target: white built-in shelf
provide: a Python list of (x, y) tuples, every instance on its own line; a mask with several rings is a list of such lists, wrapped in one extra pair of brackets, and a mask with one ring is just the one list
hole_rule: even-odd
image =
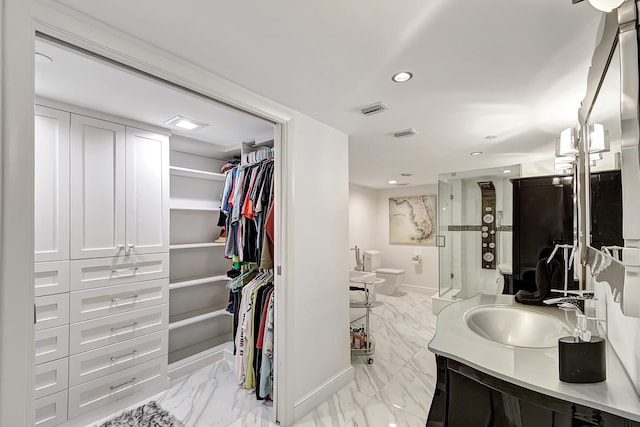
[(175, 166), (170, 166), (170, 171), (171, 175), (181, 176), (186, 177), (211, 180), (220, 181), (225, 181), (225, 174), (218, 173), (195, 169), (181, 167)]
[(221, 336), (210, 339), (170, 352), (168, 356), (169, 364), (169, 375), (172, 380), (184, 376), (186, 367), (187, 373), (194, 369), (189, 369), (189, 365), (201, 367), (213, 364), (214, 362), (225, 359), (225, 352), (228, 357), (233, 357), (233, 342), (230, 336)]
[(225, 275), (218, 275), (216, 276), (212, 276), (193, 278), (184, 279), (170, 283), (169, 285), (169, 289), (176, 289), (193, 286), (216, 282), (227, 281), (231, 279)]
[(171, 200), (170, 205), (170, 210), (200, 211), (209, 211), (216, 212), (220, 211), (220, 207), (215, 205), (211, 202), (201, 201), (192, 201), (190, 202)]
[(201, 309), (188, 312), (171, 316), (169, 322), (169, 331), (178, 328), (190, 325), (210, 319), (223, 316), (233, 316), (233, 314), (225, 310), (227, 309), (214, 309), (212, 306), (207, 308)]
[(170, 245), (170, 250), (194, 249), (198, 248), (221, 247), (225, 246), (225, 243), (218, 243), (213, 242), (209, 243), (202, 243), (180, 244), (174, 244)]

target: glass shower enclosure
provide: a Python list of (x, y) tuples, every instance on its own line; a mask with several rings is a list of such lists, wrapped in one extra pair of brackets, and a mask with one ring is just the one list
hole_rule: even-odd
[(439, 176), (438, 188), (439, 214), (437, 243), (439, 258), (439, 292), (436, 298), (446, 302), (469, 298), (480, 292), (502, 293), (502, 276), (499, 271), (510, 270), (512, 255), (512, 187), (510, 179), (520, 176), (520, 166), (507, 167), (443, 174)]

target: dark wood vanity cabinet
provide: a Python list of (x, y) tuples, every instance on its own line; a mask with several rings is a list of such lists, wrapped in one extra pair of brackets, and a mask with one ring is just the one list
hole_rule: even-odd
[(608, 413), (538, 393), (496, 378), (456, 361), (440, 356), (436, 356), (437, 368), (437, 383), (426, 426), (431, 427), (509, 427), (513, 426), (532, 427), (558, 427), (601, 426), (640, 427), (640, 423)]
[[(535, 291), (535, 271), (538, 260), (549, 255), (555, 244), (574, 244), (574, 183), (573, 176), (545, 176), (513, 179), (513, 226), (512, 281), (505, 293), (515, 294), (520, 289)], [(599, 249), (602, 246), (624, 245), (622, 234), (622, 187), (620, 170), (591, 173), (590, 187), (591, 245)], [(555, 257), (562, 263), (562, 252)], [(576, 287), (570, 282), (569, 289)]]
[(574, 229), (573, 176), (545, 176), (512, 179), (513, 187), (513, 250), (512, 257), (513, 285), (510, 293), (514, 294), (521, 288), (532, 292), (536, 290), (535, 277), (535, 271), (538, 260), (549, 255), (556, 244), (574, 244)]

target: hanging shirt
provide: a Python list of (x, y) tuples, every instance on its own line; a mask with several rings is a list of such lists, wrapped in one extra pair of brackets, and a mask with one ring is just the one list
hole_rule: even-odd
[(267, 321), (263, 342), (263, 347), (261, 368), (260, 383), (257, 388), (257, 392), (260, 397), (272, 396), (273, 359), (274, 339), (274, 293), (272, 293), (269, 299), (266, 322)]

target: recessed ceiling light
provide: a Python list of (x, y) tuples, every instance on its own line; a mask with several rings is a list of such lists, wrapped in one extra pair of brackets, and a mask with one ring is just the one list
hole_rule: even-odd
[(405, 82), (409, 80), (413, 77), (412, 73), (407, 71), (403, 71), (397, 73), (392, 76), (392, 80), (395, 82), (401, 83)]
[(483, 152), (477, 151), (475, 152), (471, 152), (470, 155), (473, 156), (478, 156), (484, 153), (481, 153)]
[(180, 115), (177, 115), (166, 121), (163, 123), (169, 125), (188, 130), (194, 130), (206, 127), (208, 126), (208, 124), (190, 119)]
[(391, 185), (397, 184), (397, 181), (395, 180), (392, 180), (388, 181), (388, 184), (393, 184)]
[(502, 171), (504, 172), (502, 173), (506, 174), (511, 172), (511, 171), (510, 169), (506, 169)]
[(485, 139), (489, 140), (497, 138), (497, 135), (488, 135), (484, 137)]
[(50, 57), (44, 54), (37, 52), (35, 52), (35, 59), (36, 63), (40, 63), (45, 64), (54, 62), (52, 61), (54, 60)]

